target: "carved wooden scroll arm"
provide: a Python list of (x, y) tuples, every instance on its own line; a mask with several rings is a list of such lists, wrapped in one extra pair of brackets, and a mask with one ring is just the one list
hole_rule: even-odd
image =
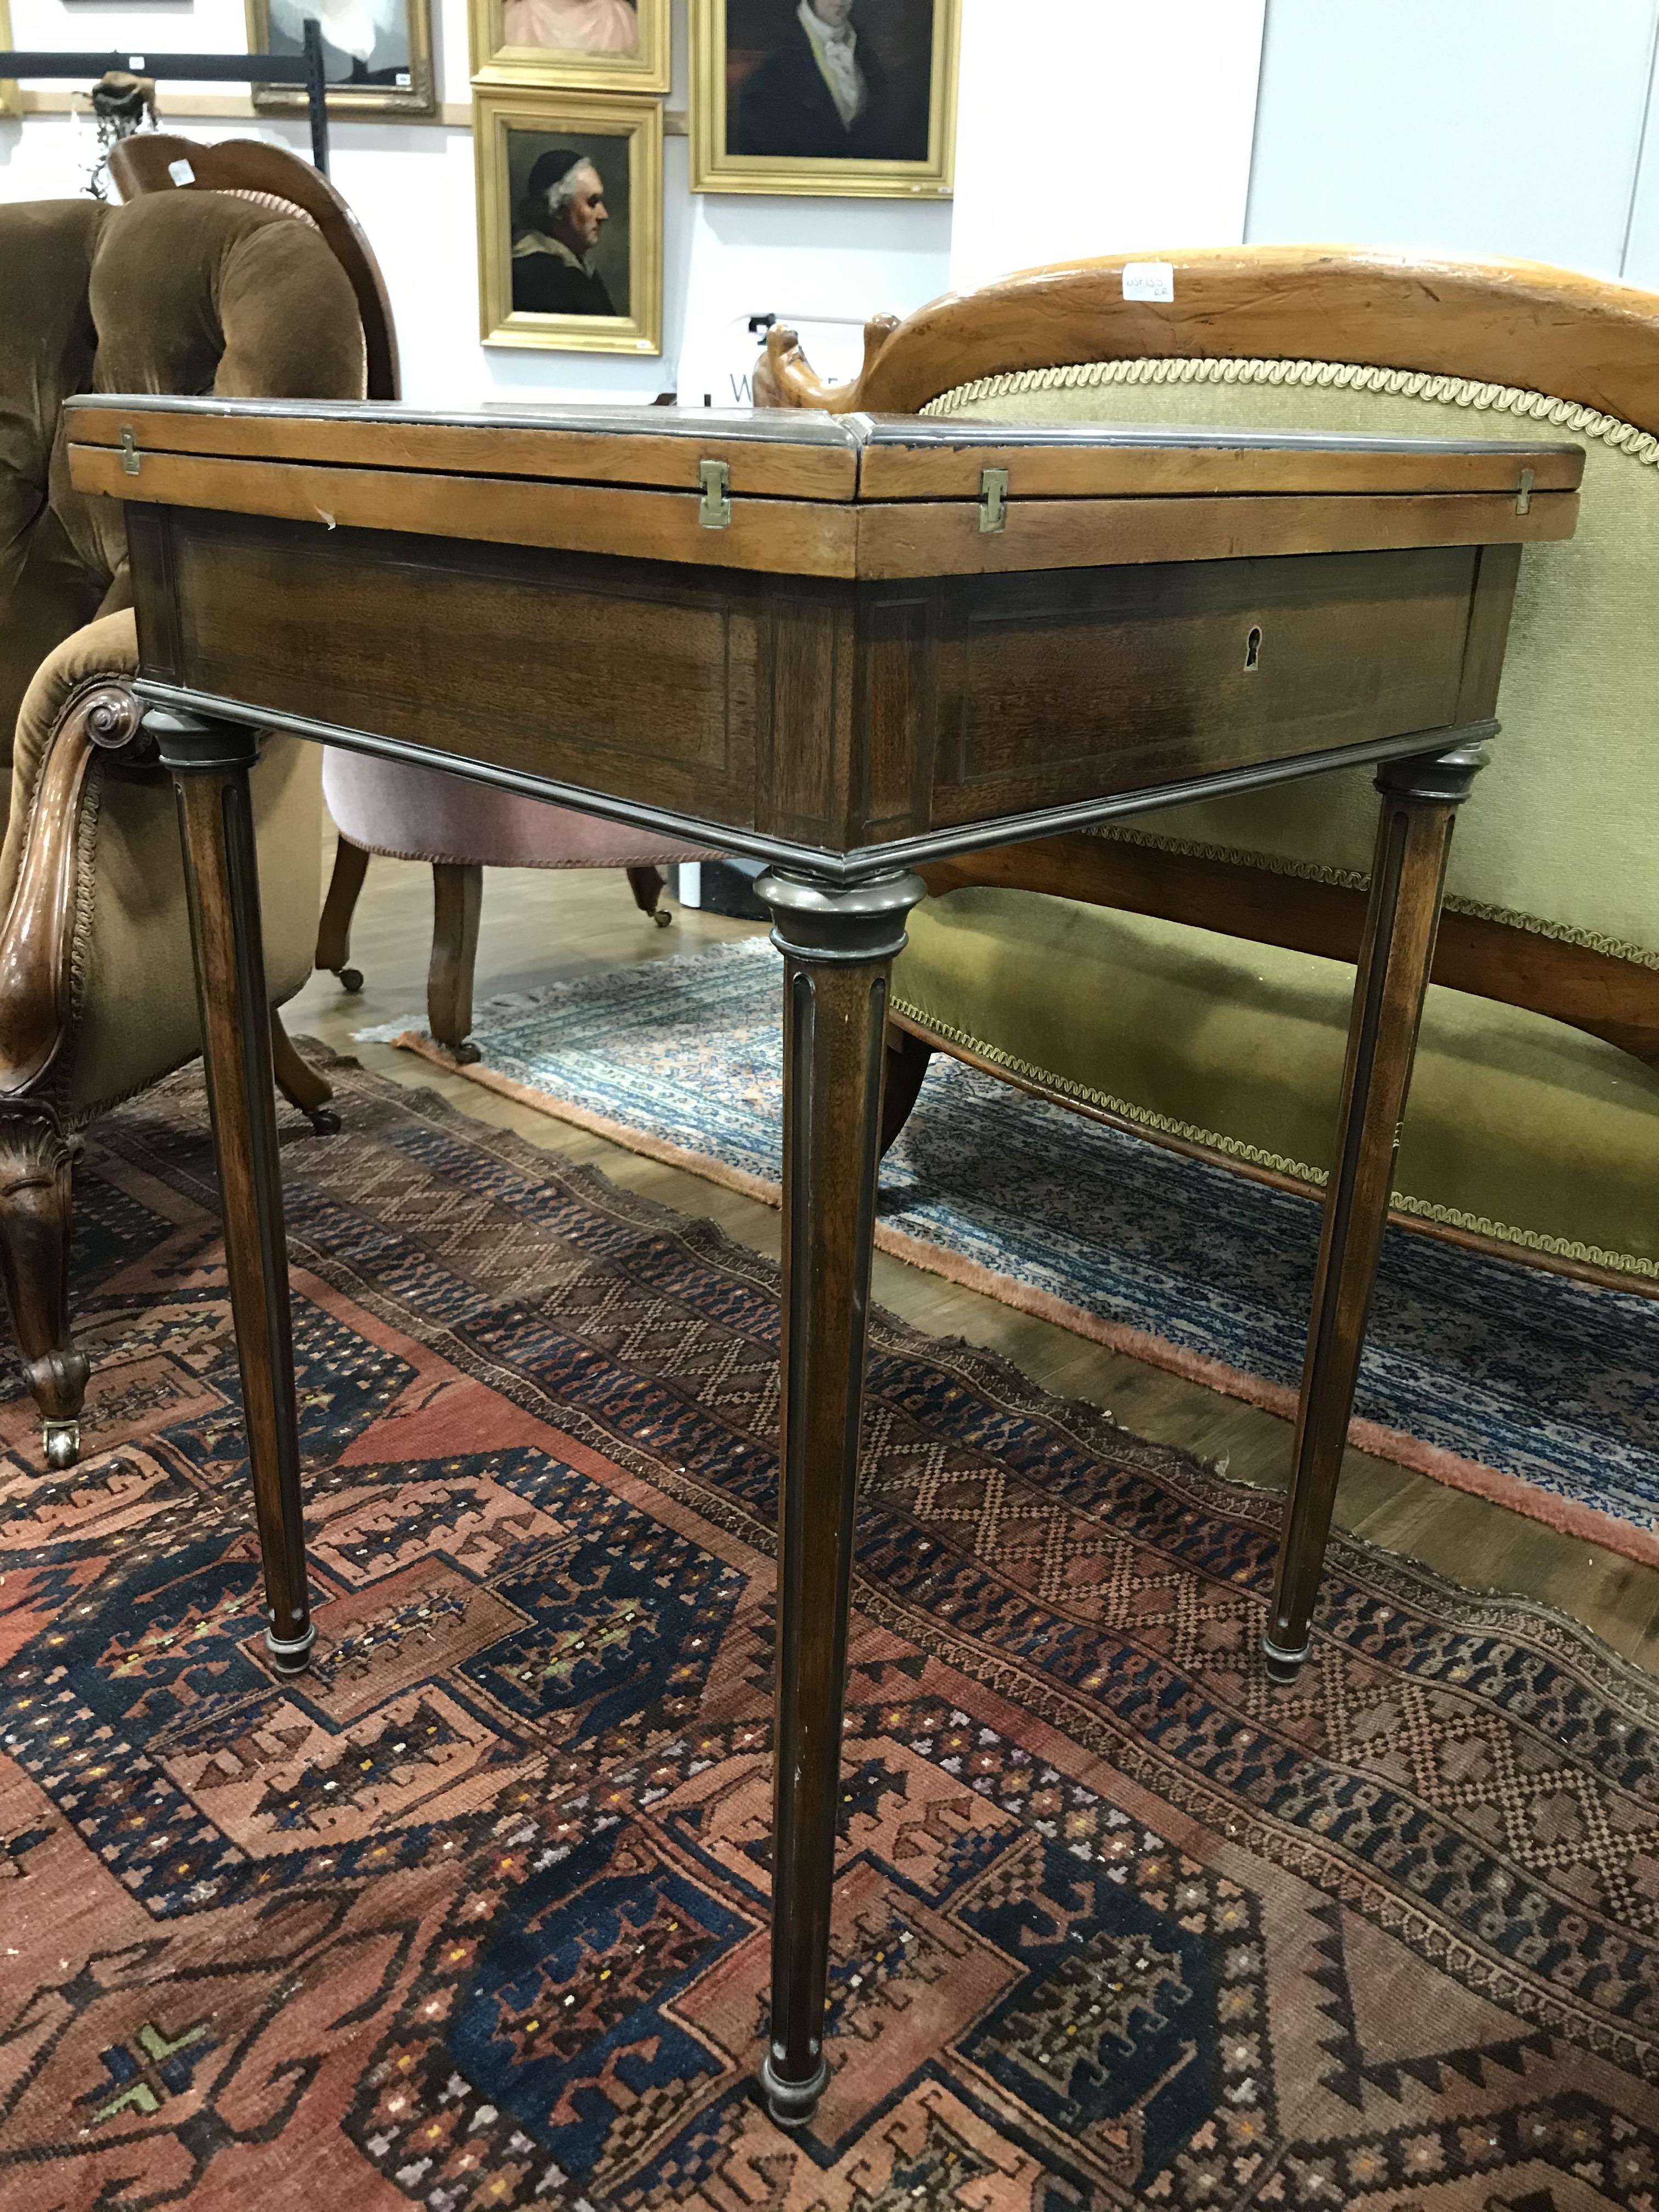
[(66, 1040), (71, 1015), (73, 956), (77, 907), (76, 877), (85, 797), (91, 765), (101, 756), (137, 763), (155, 758), (154, 748), (142, 734), (140, 703), (125, 678), (106, 674), (79, 686), (65, 703), (50, 734), (34, 788), (15, 890), (0, 937), (0, 1100), (15, 1100), (42, 1086)]
[(864, 404), (860, 396), (867, 375), (892, 332), (898, 327), (898, 318), (881, 313), (870, 319), (865, 325), (863, 362), (860, 375), (850, 383), (838, 386), (818, 378), (807, 360), (795, 331), (776, 325), (768, 332), (764, 351), (754, 372), (751, 388), (757, 408), (805, 408), (835, 413), (856, 411)]

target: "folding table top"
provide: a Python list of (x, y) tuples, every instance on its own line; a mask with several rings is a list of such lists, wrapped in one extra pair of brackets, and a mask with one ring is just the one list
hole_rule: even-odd
[(446, 414), (387, 404), (94, 395), (67, 402), (67, 440), (75, 487), (134, 501), (307, 522), (779, 573), (864, 580), (1561, 539), (1573, 534), (1584, 457), (1574, 445), (1083, 424), (1044, 426), (906, 417), (624, 408), (508, 414)]

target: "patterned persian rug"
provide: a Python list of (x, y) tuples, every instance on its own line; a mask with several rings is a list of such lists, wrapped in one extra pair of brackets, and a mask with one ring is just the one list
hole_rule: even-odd
[(777, 1280), (753, 1255), (413, 1094), (337, 1068), (348, 1133), (285, 1141), (319, 1645), (310, 1676), (281, 1686), (264, 1668), (233, 1352), (199, 1088), (183, 1078), (103, 1123), (81, 1182), (79, 1277), (99, 1384), (94, 1452), (67, 1476), (40, 1470), (24, 1407), (8, 1403), (0, 1744), (0, 2203), (10, 2212), (687, 2208), (687, 2212), (1071, 2212), (1071, 2208), (1386, 2208), (1388, 2212), (1651, 2212), (1659, 2201), (1659, 1688), (1563, 1620), (1518, 1602), (1478, 1599), (1340, 1540), (1304, 1685), (1269, 1694), (1255, 1659), (1273, 1544), (1270, 1506), (974, 1353), (876, 1319), (851, 1674), (828, 2091), (813, 2135), (780, 2135), (750, 2078), (764, 2025)]
[[(1320, 1224), (1317, 1205), (1092, 1122), (941, 1055), (933, 1063), (915, 1114), (884, 1168), (878, 1239), (887, 1249), (1139, 1357), (1286, 1415), (1294, 1413)], [(1600, 1288), (1413, 1234), (1389, 1232), (1352, 1436), (1356, 1443), (1635, 1558), (1659, 1564), (1659, 1299)], [(779, 963), (763, 936), (482, 1006), (472, 1034), (483, 1060), (462, 1073), (531, 1103), (757, 1194), (776, 1198), (781, 1121)], [(399, 1042), (451, 1064), (419, 1030), (398, 1021), (361, 1036)]]

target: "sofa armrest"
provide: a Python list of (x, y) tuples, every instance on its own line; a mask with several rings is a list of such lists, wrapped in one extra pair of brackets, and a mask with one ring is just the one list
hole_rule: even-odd
[(129, 612), (102, 619), (74, 634), (42, 664), (20, 714), (13, 768), (11, 811), (0, 859), (0, 893), (6, 917), (0, 927), (0, 1097), (15, 1098), (40, 1086), (58, 1057), (71, 1024), (80, 867), (83, 842), (93, 827), (87, 802), (89, 774), (95, 761), (116, 758), (136, 766), (155, 759), (155, 747), (142, 729), (142, 705), (131, 686), (137, 659), (132, 615)]

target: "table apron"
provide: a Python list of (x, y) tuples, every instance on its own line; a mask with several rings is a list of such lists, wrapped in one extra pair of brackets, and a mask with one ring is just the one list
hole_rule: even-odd
[(451, 753), (429, 750), (369, 732), (296, 717), (246, 702), (140, 677), (134, 688), (150, 704), (420, 767), (691, 843), (784, 866), (830, 883), (849, 885), (967, 853), (1064, 834), (1196, 800), (1225, 797), (1328, 774), (1492, 741), (1500, 725), (1492, 718), (1404, 733), (1358, 744), (1240, 766), (1166, 785), (938, 830), (845, 853), (836, 852)]

